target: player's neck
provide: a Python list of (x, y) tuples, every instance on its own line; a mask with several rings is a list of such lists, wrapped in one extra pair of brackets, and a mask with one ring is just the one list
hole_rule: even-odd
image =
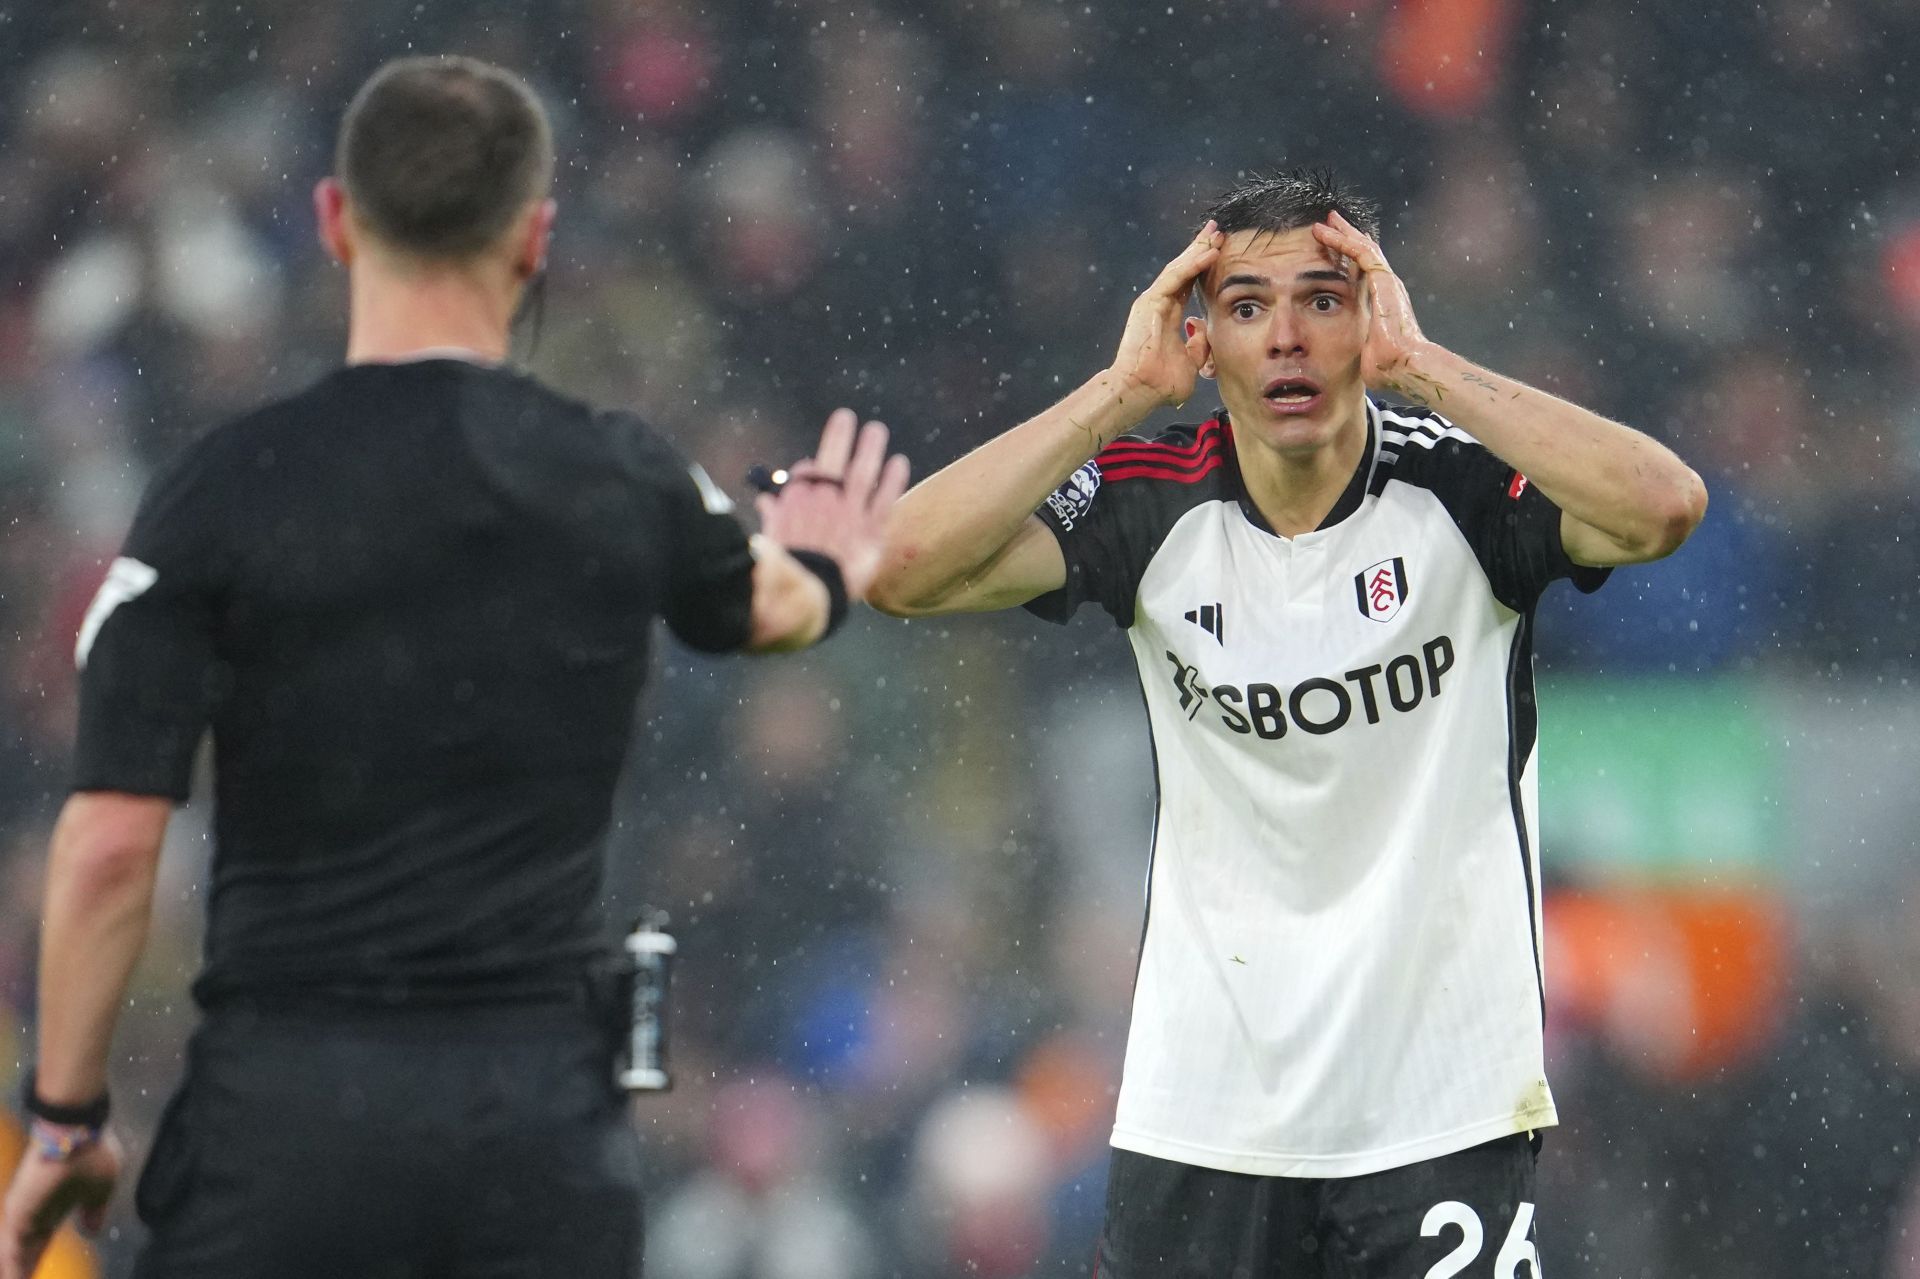
[(1318, 529), (1346, 490), (1367, 446), (1367, 408), (1363, 398), (1323, 444), (1312, 448), (1282, 450), (1260, 439), (1255, 431), (1235, 431), (1235, 451), (1248, 496), (1276, 534), (1289, 538)]
[(397, 361), (431, 350), (458, 350), (487, 361), (504, 361), (508, 353), (511, 322), (519, 291), (512, 281), (483, 267), (397, 269), (372, 261), (355, 264), (350, 277), (350, 314), (347, 363)]

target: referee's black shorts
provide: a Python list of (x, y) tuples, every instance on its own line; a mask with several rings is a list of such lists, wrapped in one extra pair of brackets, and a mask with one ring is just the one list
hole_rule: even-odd
[(1113, 1152), (1107, 1198), (1107, 1218), (1097, 1255), (1097, 1279), (1417, 1279), (1428, 1275), (1462, 1279), (1540, 1279), (1534, 1231), (1536, 1138), (1513, 1135), (1434, 1159), (1364, 1176), (1327, 1179), (1266, 1177), (1218, 1171), (1117, 1149)]
[(225, 1010), (211, 1014), (193, 1038), (185, 1081), (167, 1110), (137, 1189), (136, 1204), (151, 1238), (136, 1265), (135, 1279), (623, 1279), (638, 1275), (642, 1239), (640, 1148), (613, 1078), (611, 1037), (586, 1006), (527, 1005), (480, 1008), (326, 1013)]

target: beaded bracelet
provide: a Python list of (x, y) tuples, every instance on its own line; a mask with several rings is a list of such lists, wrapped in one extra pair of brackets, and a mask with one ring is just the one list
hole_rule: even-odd
[(36, 1118), (31, 1121), (29, 1133), (35, 1152), (42, 1158), (52, 1162), (65, 1162), (100, 1142), (104, 1128), (96, 1125), (63, 1125)]

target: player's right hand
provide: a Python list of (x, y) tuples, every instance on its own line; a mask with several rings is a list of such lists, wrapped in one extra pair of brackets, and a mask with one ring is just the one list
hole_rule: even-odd
[(1186, 298), (1195, 281), (1216, 262), (1226, 238), (1211, 220), (1133, 303), (1112, 369), (1127, 383), (1154, 396), (1161, 403), (1178, 406), (1192, 395), (1201, 363), (1186, 342), (1183, 325)]

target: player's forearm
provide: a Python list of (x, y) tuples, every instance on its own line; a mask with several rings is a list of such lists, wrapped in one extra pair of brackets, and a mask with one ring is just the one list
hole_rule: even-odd
[(1705, 514), (1706, 492), (1700, 477), (1668, 448), (1643, 433), (1487, 369), (1431, 343), (1414, 354), (1409, 367), (1386, 388), (1440, 412), (1521, 473), (1564, 512), (1600, 530), (1641, 558), (1656, 558), (1677, 549)]
[(110, 1045), (116, 1018), (147, 935), (164, 816), (157, 825), (90, 821), (73, 807), (87, 796), (71, 801), (55, 831), (49, 865), (40, 955), (36, 1089), (42, 1098), (56, 1104), (84, 1105), (105, 1092)]
[(1107, 369), (1047, 410), (967, 454), (911, 489), (893, 509), (881, 569), (869, 593), (869, 602), (884, 612), (903, 613), (933, 605), (988, 564), (1010, 544), (1039, 506), (1072, 473), (1118, 436), (1139, 425), (1162, 401), (1160, 396)]

